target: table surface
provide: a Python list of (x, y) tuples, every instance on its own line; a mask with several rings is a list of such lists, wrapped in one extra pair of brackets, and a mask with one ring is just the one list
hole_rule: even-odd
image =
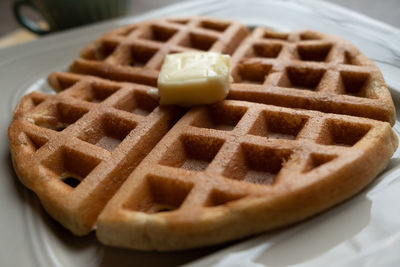
[[(326, 0), (328, 1), (343, 6), (381, 21), (400, 28), (400, 0), (387, 0), (383, 1), (369, 0)], [(0, 49), (36, 39), (39, 37), (21, 28), (15, 20), (12, 13), (11, 8), (13, 0), (0, 0)], [(175, 3), (186, 1), (184, 0), (154, 0), (150, 1), (144, 0), (132, 0), (132, 5), (130, 15), (136, 15), (158, 8)]]

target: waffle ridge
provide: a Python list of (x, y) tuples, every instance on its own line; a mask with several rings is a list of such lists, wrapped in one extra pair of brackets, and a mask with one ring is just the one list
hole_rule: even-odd
[(394, 106), (381, 73), (374, 63), (364, 56), (352, 45), (336, 37), (311, 31), (298, 31), (287, 34), (283, 34), (262, 28), (257, 28), (247, 38), (235, 52), (233, 56), (233, 75), (235, 82), (232, 86), (228, 98), (270, 104), (277, 104), (288, 107), (310, 109), (324, 112), (365, 117), (389, 122), (393, 125), (395, 120), (394, 113)]
[[(247, 34), (247, 29), (239, 23), (235, 22), (222, 22), (217, 20), (205, 19), (198, 17), (188, 19), (172, 20), (167, 19), (151, 21), (134, 26), (128, 26), (124, 28), (118, 29), (106, 34), (92, 44), (84, 48), (80, 57), (71, 65), (70, 70), (73, 72), (97, 75), (109, 79), (135, 82), (156, 86), (159, 70), (161, 66), (165, 55), (169, 53), (187, 52), (194, 51), (206, 51), (230, 54)], [(225, 27), (223, 31), (218, 31), (221, 27)]]
[[(290, 107), (316, 110), (324, 112), (360, 116), (395, 123), (394, 106), (381, 73), (374, 63), (364, 56), (352, 45), (337, 37), (311, 31), (298, 31), (285, 34), (258, 27), (249, 34), (244, 26), (236, 22), (226, 22), (200, 17), (181, 19), (164, 19), (118, 29), (104, 35), (96, 41), (83, 49), (80, 58), (76, 59), (69, 69), (73, 72), (95, 75), (112, 80), (128, 81), (155, 86), (163, 58), (168, 53), (192, 51), (206, 51), (232, 54), (233, 60), (232, 64), (234, 83), (231, 88), (228, 98)], [(135, 61), (135, 55), (141, 52), (145, 55)], [(105, 49), (106, 44), (114, 44), (112, 49)]]
[[(133, 169), (182, 114), (182, 110), (173, 107), (167, 108), (157, 107), (158, 103), (146, 94), (148, 87), (139, 85), (121, 84), (87, 76), (65, 73), (53, 73), (49, 78), (49, 82), (59, 93), (55, 95), (46, 95), (36, 92), (29, 94), (22, 99), (14, 116), (18, 122), (10, 126), (10, 135), (14, 132), (20, 133), (16, 141), (23, 149), (13, 156), (16, 171), (35, 171), (31, 173), (17, 174), (21, 177), (30, 177), (21, 181), (37, 193), (43, 204), (50, 213), (66, 227), (76, 234), (86, 234), (91, 229), (100, 210)], [(148, 103), (139, 98), (144, 103), (135, 103), (137, 96), (147, 99)], [(28, 163), (19, 157), (33, 157)], [(99, 99), (104, 98), (109, 94), (113, 95), (98, 103)], [(72, 215), (75, 219), (68, 219)], [(36, 176), (41, 178), (30, 178)]]
[[(86, 235), (96, 227), (96, 236), (103, 244), (141, 250), (179, 250), (217, 244), (290, 224), (318, 213), (354, 195), (367, 185), (384, 169), (397, 146), (397, 138), (390, 126), (395, 122), (393, 102), (379, 69), (352, 45), (336, 37), (311, 31), (281, 33), (258, 27), (251, 32), (238, 22), (200, 17), (164, 18), (130, 25), (111, 31), (83, 49), (79, 57), (70, 65), (70, 72), (54, 72), (47, 79), (58, 94), (50, 95), (34, 92), (23, 97), (17, 107), (8, 132), (14, 168), (20, 180), (37, 194), (45, 209), (58, 221), (76, 235)], [(171, 53), (200, 50), (232, 54), (232, 82), (228, 99), (215, 104), (185, 109), (174, 107), (160, 107), (145, 91), (155, 86), (164, 55)]]

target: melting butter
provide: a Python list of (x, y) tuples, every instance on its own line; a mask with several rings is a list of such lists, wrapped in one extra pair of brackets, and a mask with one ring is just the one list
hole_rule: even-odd
[(226, 98), (229, 91), (229, 84), (231, 79), (230, 74), (230, 56), (217, 53), (205, 52), (187, 52), (167, 55), (162, 66), (158, 79), (158, 93), (161, 105), (177, 105), (186, 107), (195, 105), (216, 103)]

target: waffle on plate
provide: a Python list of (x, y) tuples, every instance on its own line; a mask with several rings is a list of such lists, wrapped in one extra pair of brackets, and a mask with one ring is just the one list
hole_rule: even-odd
[[(397, 146), (397, 138), (391, 128), (395, 120), (393, 102), (379, 69), (353, 46), (340, 38), (311, 31), (281, 33), (258, 27), (251, 32), (238, 22), (200, 17), (152, 19), (113, 30), (83, 49), (79, 57), (71, 64), (69, 72), (54, 72), (47, 78), (57, 94), (50, 95), (34, 92), (23, 97), (17, 107), (9, 131), (10, 146), (15, 170), (20, 180), (37, 195), (48, 213), (76, 235), (86, 235), (95, 228), (98, 239), (104, 244), (142, 250), (179, 250), (216, 244), (287, 225), (314, 215), (354, 195), (367, 185), (384, 169)], [(231, 54), (233, 82), (227, 99), (216, 104), (185, 109), (172, 106), (162, 106), (145, 92), (155, 86), (165, 54), (186, 51), (210, 51)]]

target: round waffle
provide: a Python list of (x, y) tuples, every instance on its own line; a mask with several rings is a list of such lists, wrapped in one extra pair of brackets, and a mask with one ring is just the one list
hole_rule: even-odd
[[(349, 43), (336, 37), (310, 31), (280, 33), (261, 28), (254, 29), (251, 33), (241, 23), (200, 17), (159, 19), (123, 27), (106, 34), (85, 48), (71, 66), (69, 73), (52, 73), (48, 80), (58, 94), (50, 95), (34, 92), (23, 97), (16, 109), (9, 131), (10, 146), (15, 170), (20, 180), (37, 194), (48, 213), (76, 235), (85, 235), (95, 228), (98, 239), (104, 244), (142, 250), (177, 250), (216, 244), (290, 224), (318, 213), (354, 195), (369, 183), (383, 170), (397, 146), (397, 139), (390, 125), (394, 123), (394, 106), (386, 85), (378, 68)], [(227, 100), (212, 105), (195, 107), (189, 110), (176, 107), (162, 107), (145, 92), (156, 84), (163, 57), (168, 53), (200, 50), (232, 54), (232, 83)]]

